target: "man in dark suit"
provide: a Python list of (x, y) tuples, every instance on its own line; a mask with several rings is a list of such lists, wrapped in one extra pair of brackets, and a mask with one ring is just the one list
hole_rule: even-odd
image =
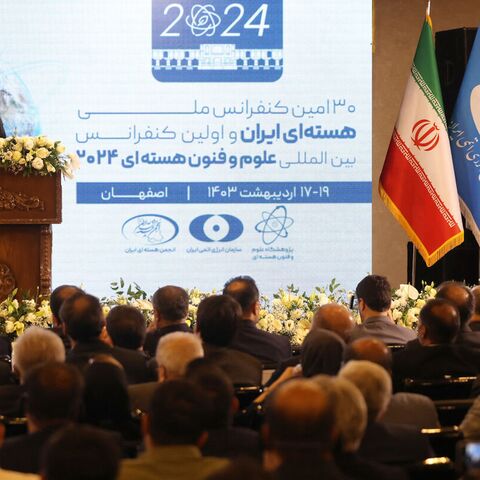
[(459, 312), (460, 327), (455, 342), (456, 344), (463, 345), (474, 348), (480, 349), (480, 332), (471, 330), (469, 323), (474, 311), (474, 298), (470, 289), (462, 283), (458, 282), (450, 281), (441, 284), (438, 289), (436, 297), (448, 300), (456, 306)]
[(233, 426), (233, 416), (238, 411), (239, 403), (234, 394), (234, 388), (227, 375), (219, 368), (202, 359), (197, 359), (187, 367), (185, 379), (197, 384), (207, 395), (211, 405), (211, 413), (208, 423), (208, 438), (201, 450), (204, 455), (225, 458), (233, 458), (241, 456), (248, 456), (260, 460), (261, 458), (260, 442), (258, 433), (250, 429)]
[(63, 342), (67, 352), (70, 350), (71, 346), (70, 340), (65, 331), (65, 327), (60, 318), (59, 312), (62, 305), (65, 300), (79, 293), (84, 293), (83, 290), (76, 286), (72, 285), (60, 285), (51, 292), (50, 299), (50, 307), (52, 314), (52, 331), (59, 335)]
[(39, 473), (40, 455), (43, 447), (54, 433), (71, 420), (75, 420), (79, 412), (82, 396), (82, 379), (77, 369), (72, 366), (61, 363), (47, 363), (34, 368), (30, 371), (24, 383), (26, 398), (26, 411), (29, 433), (7, 439), (0, 450), (0, 465), (2, 469), (31, 473)]
[(155, 329), (147, 332), (144, 345), (144, 350), (151, 358), (155, 357), (158, 342), (161, 337), (167, 334), (178, 331), (185, 332), (191, 332), (190, 327), (185, 323), (188, 315), (189, 299), (187, 292), (182, 287), (168, 285), (160, 288), (155, 292), (152, 298), (154, 317), (154, 322)]
[(201, 337), (204, 344), (205, 357), (214, 364), (224, 370), (234, 385), (245, 385), (254, 386), (261, 385), (262, 377), (262, 364), (254, 357), (246, 353), (231, 348), (232, 342), (235, 337), (241, 317), (241, 308), (237, 301), (227, 295), (216, 295), (205, 298), (198, 306), (196, 328)]
[(471, 289), (474, 299), (474, 311), (472, 316), (469, 322), (469, 326), (472, 331), (480, 331), (480, 286), (478, 285)]
[(396, 325), (389, 315), (391, 303), (391, 287), (386, 277), (375, 275), (368, 275), (360, 281), (356, 288), (356, 297), (358, 300), (358, 307), (362, 323), (354, 328), (351, 335), (351, 340), (366, 336), (377, 338), (388, 344), (403, 344), (416, 338), (414, 331), (399, 325)]
[(129, 384), (147, 382), (154, 379), (152, 370), (148, 367), (146, 357), (142, 352), (111, 346), (101, 339), (104, 333), (105, 325), (102, 308), (98, 299), (91, 295), (80, 293), (67, 299), (63, 304), (60, 310), (60, 317), (72, 342), (72, 348), (67, 355), (67, 362), (76, 365), (83, 370), (91, 358), (98, 354), (110, 355), (120, 362), (124, 368)]
[(427, 379), (440, 378), (446, 375), (476, 375), (480, 368), (480, 355), (478, 351), (461, 344), (455, 344), (454, 341), (459, 331), (460, 326), (459, 313), (456, 307), (450, 301), (439, 298), (428, 301), (419, 314), (418, 340), (407, 343), (404, 349), (393, 354), (393, 375), (397, 385), (405, 378), (422, 378)]
[(242, 320), (239, 325), (237, 333), (231, 345), (231, 348), (250, 354), (264, 364), (276, 364), (290, 357), (291, 353), (291, 348), (289, 340), (284, 336), (266, 332), (257, 328), (256, 325), (259, 320), (260, 305), (259, 300), (259, 291), (254, 280), (250, 277), (246, 276), (232, 278), (224, 286), (223, 294), (234, 298), (240, 305), (242, 309)]

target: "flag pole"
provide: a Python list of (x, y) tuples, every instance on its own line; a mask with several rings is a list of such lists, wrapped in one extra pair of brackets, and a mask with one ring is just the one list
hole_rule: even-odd
[(431, 1), (429, 0), (428, 1), (427, 8), (426, 12), (427, 16), (430, 16), (431, 5)]

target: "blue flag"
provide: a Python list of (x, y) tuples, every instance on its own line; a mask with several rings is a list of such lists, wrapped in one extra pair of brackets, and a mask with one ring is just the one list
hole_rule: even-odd
[(463, 214), (479, 245), (480, 243), (480, 104), (480, 28), (477, 33), (471, 53), (449, 126), (449, 134), (456, 179), (462, 214)]

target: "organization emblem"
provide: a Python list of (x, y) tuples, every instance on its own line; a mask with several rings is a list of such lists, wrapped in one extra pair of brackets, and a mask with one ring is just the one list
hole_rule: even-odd
[(242, 235), (244, 228), (242, 222), (237, 218), (231, 215), (225, 214), (216, 215), (210, 214), (206, 214), (196, 218), (191, 222), (189, 230), (192, 236), (196, 239), (203, 242), (230, 242), (236, 240)]
[(179, 232), (179, 228), (176, 222), (170, 218), (162, 215), (152, 214), (144, 214), (127, 219), (122, 226), (122, 235), (128, 240), (133, 243), (150, 246), (151, 245), (157, 245), (167, 243), (174, 239)]

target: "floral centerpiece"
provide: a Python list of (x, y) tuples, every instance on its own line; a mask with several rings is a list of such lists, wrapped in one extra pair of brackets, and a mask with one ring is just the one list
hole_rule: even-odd
[(31, 326), (37, 326), (46, 328), (51, 326), (51, 312), (48, 300), (44, 299), (38, 302), (36, 299), (27, 299), (17, 300), (15, 297), (17, 290), (15, 288), (5, 300), (0, 303), (0, 335), (7, 336), (10, 340), (14, 340), (15, 338), (23, 333), (25, 329)]
[(409, 328), (416, 329), (418, 322), (418, 316), (422, 307), (426, 304), (427, 301), (435, 297), (436, 293), (437, 293), (433, 283), (429, 284), (423, 283), (423, 287), (420, 292), (413, 286), (409, 284), (401, 284), (399, 288), (393, 292), (392, 299), (391, 312), (393, 320), (398, 324), (402, 325)]
[(45, 136), (30, 137), (26, 136), (11, 136), (4, 139), (0, 137), (0, 169), (15, 175), (22, 174), (25, 176), (38, 175), (44, 176), (62, 172), (67, 178), (73, 178), (73, 173), (79, 166), (79, 161), (76, 154), (69, 154), (65, 153), (65, 146), (59, 141), (54, 141)]

